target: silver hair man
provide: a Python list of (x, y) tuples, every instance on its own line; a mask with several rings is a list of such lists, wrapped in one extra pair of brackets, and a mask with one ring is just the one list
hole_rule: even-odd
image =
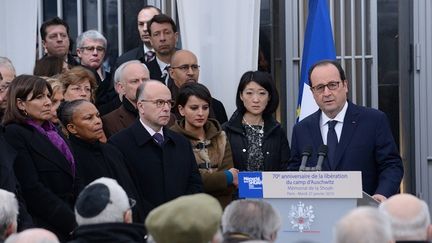
[(380, 204), (379, 208), (381, 212), (387, 215), (390, 221), (393, 233), (393, 236), (396, 241), (424, 241), (432, 239), (432, 227), (430, 223), (430, 215), (428, 206), (425, 201), (421, 200), (414, 196), (409, 194), (397, 194)]
[(386, 217), (377, 208), (367, 207), (360, 207), (350, 211), (349, 213), (339, 220), (334, 229), (334, 235), (335, 243), (378, 243), (376, 242), (385, 243), (391, 243), (393, 240), (390, 223)]
[(10, 235), (16, 232), (17, 226), (18, 207), (18, 203), (16, 198), (14, 194), (5, 190), (0, 189), (0, 240), (4, 240)]
[(281, 219), (279, 215), (269, 203), (261, 200), (236, 200), (229, 204), (224, 211), (222, 218), (222, 230), (225, 238), (238, 237), (236, 236), (243, 237), (250, 240), (264, 240), (272, 242), (276, 240), (277, 233), (281, 226)]

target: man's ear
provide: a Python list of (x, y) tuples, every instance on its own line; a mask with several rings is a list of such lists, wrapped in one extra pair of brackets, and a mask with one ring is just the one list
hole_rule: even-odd
[(133, 222), (132, 217), (132, 211), (133, 210), (129, 209), (124, 213), (124, 223), (131, 223)]
[(80, 48), (77, 48), (76, 51), (78, 57), (81, 58), (82, 53)]
[(428, 241), (432, 240), (432, 225), (430, 225), (432, 224), (428, 225), (427, 230), (427, 239)]
[(124, 85), (123, 85), (122, 81), (115, 83), (115, 89), (117, 92), (118, 93), (121, 95), (125, 95)]

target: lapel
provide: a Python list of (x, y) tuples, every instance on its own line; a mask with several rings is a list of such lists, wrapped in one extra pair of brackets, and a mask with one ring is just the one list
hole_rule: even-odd
[(332, 170), (336, 170), (341, 161), (341, 159), (346, 149), (350, 143), (352, 139), (353, 135), (355, 131), (358, 126), (358, 115), (359, 113), (357, 107), (352, 103), (348, 101), (348, 106), (347, 111), (345, 116), (342, 130), (340, 140), (336, 149), (335, 156), (335, 168), (331, 168)]
[(311, 121), (308, 125), (308, 128), (310, 132), (309, 134), (312, 136), (313, 148), (316, 150), (312, 152), (317, 155), (319, 147), (323, 144), (322, 134), (321, 136), (320, 122), (321, 110), (319, 110), (317, 111), (311, 115), (312, 120)]
[(160, 67), (155, 57), (152, 61), (145, 63), (147, 66), (150, 72), (150, 78), (155, 80), (164, 81), (161, 76), (162, 76), (162, 71), (161, 73)]
[(33, 129), (32, 130), (32, 134), (30, 146), (32, 147), (34, 152), (39, 154), (58, 167), (70, 175), (73, 176), (71, 170), (69, 161), (65, 158), (65, 157), (49, 140), (46, 136), (41, 134), (37, 131)]
[(138, 119), (137, 118), (135, 122), (131, 127), (132, 134), (135, 140), (136, 144), (140, 147), (144, 145), (153, 139), (148, 132), (141, 123), (142, 122)]

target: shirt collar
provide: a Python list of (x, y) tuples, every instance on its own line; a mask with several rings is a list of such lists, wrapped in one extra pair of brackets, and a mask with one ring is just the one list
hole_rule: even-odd
[(156, 56), (156, 60), (159, 66), (162, 73), (164, 72), (164, 70), (168, 64), (162, 61)]
[(154, 131), (151, 127), (146, 125), (141, 118), (139, 120), (141, 123), (151, 136), (152, 136), (156, 133), (160, 133), (163, 137), (164, 133), (163, 135), (163, 130), (161, 126), (161, 129), (158, 131)]
[(341, 111), (332, 119), (327, 116), (324, 112), (321, 112), (320, 125), (320, 127), (322, 127), (327, 124), (328, 121), (333, 120), (343, 123), (344, 119), (348, 106), (348, 102), (346, 101)]

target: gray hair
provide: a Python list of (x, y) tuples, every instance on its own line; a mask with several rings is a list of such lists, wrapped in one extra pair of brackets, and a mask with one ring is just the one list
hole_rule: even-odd
[(69, 101), (65, 101), (61, 103), (57, 110), (57, 115), (62, 125), (66, 128), (68, 124), (72, 122), (73, 115), (79, 106), (84, 103), (92, 103), (84, 99), (79, 99), (77, 100)]
[(380, 204), (379, 208), (381, 212), (387, 216), (390, 221), (393, 233), (394, 240), (426, 240), (428, 236), (427, 233), (428, 227), (431, 222), (429, 210), (428, 206), (425, 201), (419, 199), (418, 204), (419, 208), (418, 213), (409, 218), (399, 218), (391, 214), (387, 209), (387, 205), (384, 200), (384, 202)]
[(84, 41), (88, 39), (96, 41), (102, 41), (105, 49), (107, 46), (107, 39), (99, 32), (95, 30), (89, 30), (82, 33), (77, 37), (76, 42), (77, 48), (82, 48), (83, 46)]
[(223, 234), (236, 233), (242, 233), (248, 235), (250, 239), (257, 240), (273, 240), (271, 235), (275, 235), (281, 226), (281, 219), (279, 215), (275, 210), (268, 202), (260, 200), (237, 200), (230, 203), (226, 208), (222, 216), (222, 230)]
[(78, 225), (85, 225), (105, 223), (113, 223), (117, 222), (120, 223), (124, 223), (124, 215), (130, 208), (129, 199), (126, 193), (122, 187), (118, 184), (116, 180), (110, 178), (102, 177), (90, 183), (81, 193), (82, 193), (91, 185), (99, 183), (99, 184), (103, 184), (109, 188), (110, 196), (110, 203), (108, 203), (104, 210), (94, 217), (88, 218), (82, 217), (75, 208), (75, 217)]
[(120, 65), (116, 70), (114, 74), (114, 83), (116, 84), (123, 80), (123, 72), (126, 66), (129, 66), (127, 65), (135, 63), (140, 64), (142, 64), (145, 69), (148, 70), (147, 66), (143, 63), (137, 60), (130, 60), (132, 61), (128, 61)]
[(8, 226), (12, 224), (17, 224), (18, 208), (18, 203), (14, 193), (1, 189), (0, 190), (0, 239), (4, 238), (5, 231)]
[(30, 228), (32, 229), (27, 229), (17, 234), (14, 234), (10, 236), (6, 239), (5, 243), (24, 243), (22, 242), (29, 243), (59, 243), (57, 236), (53, 233), (45, 229), (39, 228)]
[(377, 208), (369, 207), (360, 207), (350, 211), (349, 213), (339, 220), (334, 229), (334, 235), (335, 243), (373, 243), (380, 242), (384, 243), (391, 242), (393, 239), (390, 223), (385, 215), (380, 212)]
[(2, 66), (9, 69), (12, 73), (13, 71), (14, 76), (16, 76), (16, 72), (11, 60), (9, 58), (0, 56), (0, 66)]

